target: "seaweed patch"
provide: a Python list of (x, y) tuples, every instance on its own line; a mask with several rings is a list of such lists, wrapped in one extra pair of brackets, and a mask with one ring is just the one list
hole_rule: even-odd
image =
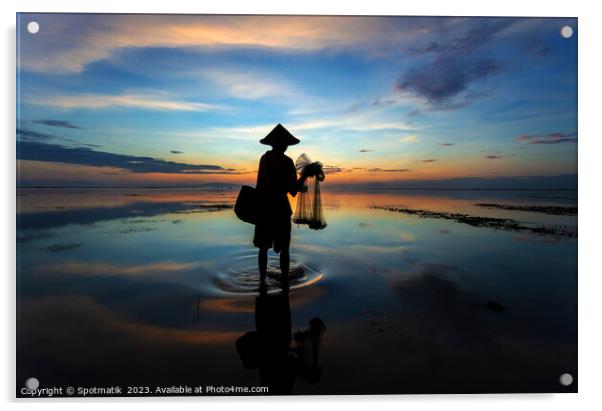
[(476, 216), (459, 213), (440, 212), (417, 209), (411, 209), (403, 207), (371, 206), (372, 209), (378, 209), (405, 214), (418, 216), (420, 218), (429, 218), (451, 220), (457, 223), (469, 225), (475, 227), (482, 227), (508, 231), (528, 232), (541, 235), (553, 235), (566, 237), (577, 238), (577, 227), (562, 225), (528, 225), (512, 219)]

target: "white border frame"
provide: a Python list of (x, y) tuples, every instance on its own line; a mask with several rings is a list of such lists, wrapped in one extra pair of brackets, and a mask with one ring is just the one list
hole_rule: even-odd
[[(163, 409), (168, 402), (187, 407), (229, 407), (257, 409), (306, 409), (310, 407), (340, 405), (353, 410), (374, 406), (388, 408), (410, 407), (430, 410), (483, 409), (507, 409), (513, 407), (565, 411), (569, 408), (588, 408), (599, 402), (597, 393), (602, 345), (599, 314), (601, 272), (597, 262), (600, 221), (595, 214), (602, 204), (601, 185), (598, 180), (602, 134), (597, 112), (600, 93), (601, 58), (599, 53), (602, 22), (593, 2), (564, 1), (529, 2), (522, 0), (503, 0), (496, 3), (471, 0), (402, 2), (379, 0), (356, 2), (341, 0), (262, 1), (222, 0), (215, 2), (202, 2), (191, 0), (170, 0), (166, 2), (107, 0), (92, 2), (61, 0), (2, 0), (1, 5), (3, 62), (1, 110), (3, 128), (2, 149), (3, 200), (1, 206), (2, 260), (5, 264), (3, 275), (3, 323), (1, 340), (4, 369), (0, 375), (1, 397), (11, 408), (19, 403), (56, 409), (82, 406), (103, 409), (107, 406), (130, 409), (133, 405), (153, 409)], [(521, 16), (579, 17), (579, 25), (579, 270), (579, 394), (533, 395), (417, 395), (395, 396), (330, 396), (259, 398), (252, 397), (129, 399), (14, 400), (15, 374), (15, 198), (15, 16), (17, 12), (67, 12), (237, 14), (327, 14), (352, 15)]]

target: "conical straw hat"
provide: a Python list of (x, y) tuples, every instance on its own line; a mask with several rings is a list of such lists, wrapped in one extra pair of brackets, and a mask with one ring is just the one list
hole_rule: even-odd
[(273, 145), (286, 145), (288, 146), (297, 144), (301, 141), (295, 137), (284, 127), (279, 123), (267, 136), (260, 140), (260, 144)]

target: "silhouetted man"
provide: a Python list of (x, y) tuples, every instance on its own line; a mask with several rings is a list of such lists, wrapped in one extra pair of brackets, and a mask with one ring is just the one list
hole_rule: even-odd
[(291, 218), (292, 212), (288, 198), (287, 193), (295, 196), (304, 183), (307, 176), (303, 174), (298, 180), (294, 163), (292, 159), (284, 154), (288, 146), (297, 144), (301, 141), (296, 138), (279, 123), (260, 143), (272, 146), (272, 150), (267, 151), (261, 158), (258, 171), (256, 189), (260, 196), (261, 202), (253, 240), (254, 246), (259, 248), (258, 260), (260, 275), (263, 279), (267, 272), (267, 255), (270, 248), (280, 255), (280, 268), (283, 276), (282, 280), (286, 282), (289, 270), (290, 258), (289, 252), (291, 237)]

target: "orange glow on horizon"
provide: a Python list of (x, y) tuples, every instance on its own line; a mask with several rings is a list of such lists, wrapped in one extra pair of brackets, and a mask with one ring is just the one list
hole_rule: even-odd
[[(88, 184), (138, 186), (167, 185), (165, 186), (190, 185), (209, 183), (244, 184), (255, 185), (257, 162), (253, 161), (236, 168), (243, 172), (203, 173), (136, 173), (121, 169), (108, 167), (101, 167), (23, 160), (18, 160), (17, 165), (18, 180), (24, 182), (24, 186), (42, 186), (55, 185), (80, 183), (84, 185)], [(440, 180), (465, 177), (485, 177), (516, 176), (541, 174), (545, 171), (537, 164), (530, 164), (528, 170), (515, 164), (512, 159), (504, 160), (489, 160), (481, 158), (471, 162), (445, 159), (430, 163), (408, 162), (404, 164), (388, 165), (373, 169), (369, 167), (341, 166), (341, 172), (328, 172), (323, 186), (333, 185), (360, 184), (375, 182), (388, 182), (410, 180)], [(323, 161), (326, 165), (329, 161)], [(565, 170), (559, 170), (561, 174)]]

